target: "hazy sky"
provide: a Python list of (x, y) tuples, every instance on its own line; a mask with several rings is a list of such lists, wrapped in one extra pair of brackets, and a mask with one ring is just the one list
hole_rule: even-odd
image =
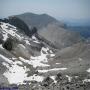
[(12, 15), (20, 14), (26, 12), (31, 12), (39, 14), (44, 13), (46, 13), (55, 17), (59, 19), (59, 18), (63, 18), (70, 19), (68, 18), (77, 19), (90, 19), (90, 0), (0, 0), (0, 17), (6, 17)]

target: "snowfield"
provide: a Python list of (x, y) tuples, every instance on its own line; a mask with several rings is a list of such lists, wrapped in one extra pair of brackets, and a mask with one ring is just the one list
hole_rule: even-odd
[(22, 62), (20, 61), (10, 62), (12, 61), (7, 58), (1, 55), (0, 56), (0, 57), (4, 58), (3, 59), (11, 64), (11, 66), (8, 66), (10, 65), (4, 62), (2, 64), (8, 68), (6, 72), (3, 74), (8, 80), (10, 84), (24, 84), (22, 83), (26, 80), (32, 80), (30, 81), (34, 80), (38, 82), (42, 81), (44, 77), (42, 76), (35, 75), (28, 77), (27, 78), (27, 73), (25, 73), (31, 69), (26, 68), (25, 66), (23, 67), (18, 65), (18, 64), (22, 65)]
[[(38, 82), (40, 82), (45, 78), (43, 76), (35, 75), (28, 77), (27, 78), (27, 73), (26, 72), (30, 70), (24, 66), (24, 67), (18, 65), (23, 65), (22, 61), (23, 62), (31, 65), (35, 68), (39, 66), (40, 67), (49, 67), (50, 65), (49, 64), (45, 64), (44, 62), (48, 62), (47, 56), (48, 54), (47, 50), (48, 50), (50, 49), (46, 48), (43, 47), (41, 51), (41, 55), (36, 57), (31, 56), (30, 60), (27, 60), (21, 57), (20, 56), (18, 61), (17, 62), (16, 58), (12, 58), (12, 60), (10, 60), (2, 55), (0, 55), (0, 57), (4, 59), (6, 61), (11, 64), (11, 68), (7, 63), (3, 62), (3, 65), (7, 67), (8, 69), (3, 75), (7, 78), (10, 84), (24, 84), (22, 83), (26, 80), (32, 80), (30, 81), (34, 80)], [(53, 68), (55, 69), (45, 70), (38, 70), (38, 72), (44, 72), (58, 70), (65, 70), (68, 68)], [(46, 53), (45, 55), (43, 52), (44, 50)], [(11, 61), (14, 60), (15, 60), (15, 62)]]

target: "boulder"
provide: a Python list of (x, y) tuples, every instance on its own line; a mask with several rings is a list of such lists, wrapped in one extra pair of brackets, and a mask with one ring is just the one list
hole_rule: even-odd
[(30, 55), (28, 49), (22, 44), (18, 44), (16, 48), (15, 47), (13, 52), (16, 56), (25, 58), (26, 59), (30, 59)]

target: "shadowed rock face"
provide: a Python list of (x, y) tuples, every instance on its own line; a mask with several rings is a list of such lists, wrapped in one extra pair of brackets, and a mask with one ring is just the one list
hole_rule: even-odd
[(17, 17), (13, 16), (11, 17), (9, 17), (9, 23), (15, 26), (25, 33), (26, 35), (30, 36), (31, 34), (29, 29), (26, 23), (22, 20)]

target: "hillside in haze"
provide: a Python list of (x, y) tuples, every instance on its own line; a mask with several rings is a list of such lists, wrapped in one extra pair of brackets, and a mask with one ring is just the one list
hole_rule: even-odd
[(60, 25), (54, 24), (49, 24), (48, 26), (38, 31), (38, 34), (43, 37), (47, 40), (49, 41), (59, 49), (61, 49), (65, 47), (72, 46), (74, 44), (79, 42), (83, 40), (83, 39), (80, 35), (79, 33), (72, 31), (70, 31), (63, 27), (64, 28), (60, 27), (58, 26)]

